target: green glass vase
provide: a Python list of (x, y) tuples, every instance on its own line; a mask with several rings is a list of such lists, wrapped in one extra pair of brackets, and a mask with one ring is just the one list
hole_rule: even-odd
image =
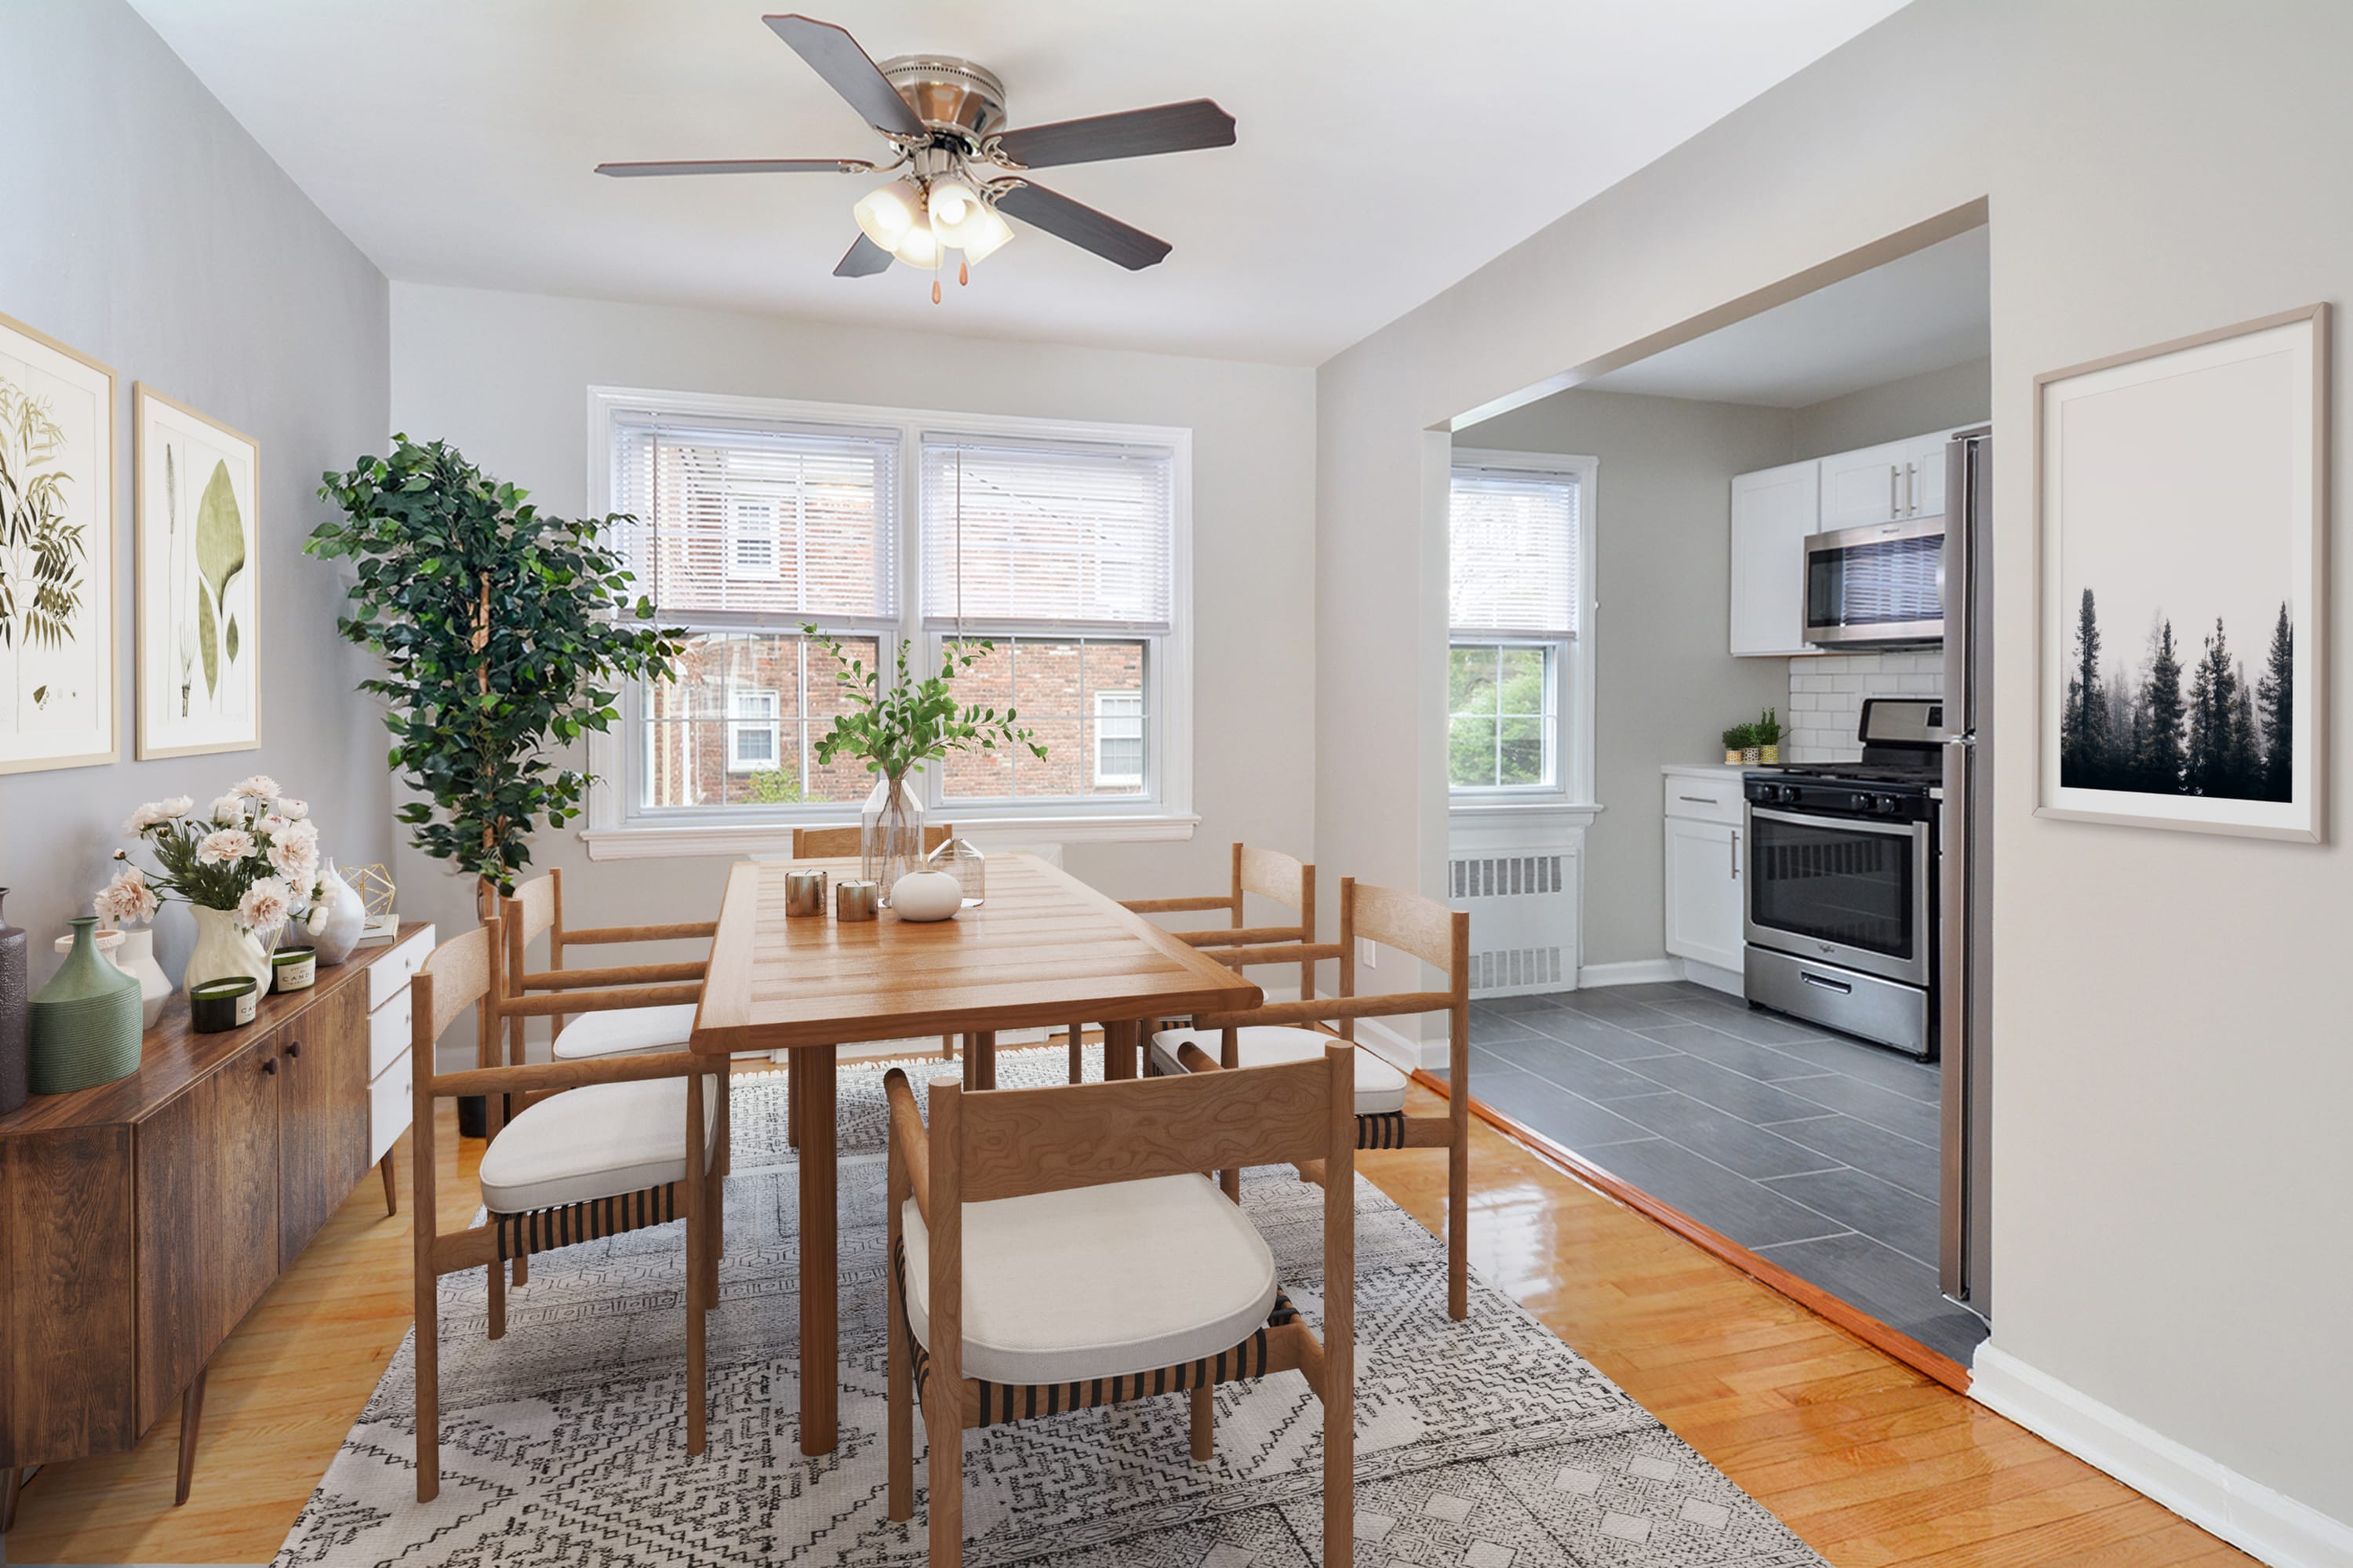
[(65, 1093), (110, 1082), (136, 1070), (142, 1056), (142, 1010), (139, 980), (101, 958), (94, 939), (97, 919), (86, 916), (70, 921), (75, 942), (62, 968), (32, 999), (29, 1089), (34, 1094)]

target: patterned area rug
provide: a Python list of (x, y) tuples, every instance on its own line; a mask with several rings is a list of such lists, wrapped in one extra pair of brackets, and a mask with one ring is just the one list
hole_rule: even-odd
[[(710, 1450), (697, 1462), (684, 1455), (682, 1234), (673, 1224), (538, 1256), (528, 1287), (510, 1294), (507, 1337), (485, 1340), (484, 1277), (479, 1269), (440, 1282), (443, 1489), (432, 1505), (415, 1502), (412, 1340), (403, 1346), (280, 1551), (279, 1564), (922, 1564), (925, 1476), (918, 1455), (916, 1519), (903, 1526), (885, 1517), (885, 1239), (880, 1064), (841, 1072), (841, 1430), (837, 1452), (811, 1459), (796, 1447), (796, 1171), (782, 1152), (782, 1083), (756, 1078), (737, 1089), (721, 1308), (712, 1315)], [(1370, 1184), (1358, 1181), (1357, 1561), (1361, 1563), (1521, 1568), (1572, 1563), (1650, 1568), (1819, 1565), (1820, 1558), (1509, 1298), (1472, 1279), (1470, 1320), (1445, 1319), (1443, 1246)], [(1084, 1568), (1290, 1568), (1320, 1561), (1320, 1413), (1296, 1373), (1219, 1389), (1215, 1460), (1191, 1461), (1181, 1395), (997, 1428), (965, 1439), (965, 1563)], [(1312, 1321), (1321, 1310), (1320, 1193), (1283, 1170), (1248, 1177), (1243, 1203), (1273, 1248), (1290, 1295)], [(1065, 1056), (1060, 1048), (1000, 1055), (999, 1084), (1060, 1082)]]

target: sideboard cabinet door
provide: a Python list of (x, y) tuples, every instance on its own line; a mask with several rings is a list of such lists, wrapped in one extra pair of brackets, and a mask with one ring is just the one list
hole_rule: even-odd
[(129, 1128), (119, 1125), (54, 1129), (0, 1139), (0, 1465), (24, 1466), (129, 1449), (137, 1440), (132, 1393), (131, 1232), (134, 1221)]
[(280, 1124), (281, 1171), (279, 1256), (280, 1266), (289, 1266), (369, 1168), (369, 1072), (368, 987), (344, 984), (319, 999), (279, 1031), (282, 1093)]

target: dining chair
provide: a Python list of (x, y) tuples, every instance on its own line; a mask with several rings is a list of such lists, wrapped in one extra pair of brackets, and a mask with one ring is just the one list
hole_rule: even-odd
[[(794, 827), (792, 836), (792, 856), (796, 860), (856, 857), (862, 853), (862, 829), (856, 826)], [(788, 1142), (797, 1147), (799, 1141), (798, 1095), (788, 1072), (786, 1075), (786, 1124)], [(927, 856), (955, 834), (951, 823), (928, 824), (923, 829), (922, 846)], [(955, 1058), (955, 1035), (949, 1033), (941, 1035), (941, 1058)]]
[[(1160, 1031), (1151, 1039), (1152, 1066), (1159, 1073), (1185, 1072), (1185, 1048), (1211, 1052), (1220, 1067), (1250, 1067), (1313, 1057), (1336, 1036), (1353, 1042), (1358, 1019), (1445, 1012), (1449, 1019), (1447, 1106), (1444, 1116), (1409, 1116), (1404, 1110), (1409, 1076), (1369, 1051), (1356, 1052), (1354, 1104), (1357, 1150), (1445, 1147), (1449, 1152), (1448, 1313), (1458, 1321), (1467, 1316), (1467, 1257), (1469, 1099), (1469, 916), (1425, 896), (1342, 878), (1338, 942), (1258, 945), (1207, 950), (1217, 960), (1239, 968), (1337, 959), (1338, 995), (1271, 1003), (1242, 1013), (1198, 1016), (1191, 1027)], [(1355, 990), (1359, 938), (1419, 959), (1443, 971), (1447, 989), (1359, 996)], [(1222, 1171), (1221, 1180), (1229, 1197), (1238, 1192), (1239, 1171)], [(1301, 1173), (1312, 1181), (1326, 1178), (1304, 1166)]]
[[(962, 1561), (963, 1432), (1169, 1393), (1187, 1395), (1192, 1458), (1214, 1457), (1215, 1385), (1297, 1370), (1322, 1403), (1324, 1564), (1349, 1568), (1353, 1530), (1353, 1046), (1327, 1036), (1320, 1057), (1158, 1078), (973, 1093), (946, 1072), (928, 1085), (928, 1128), (903, 1069), (887, 1075), (889, 1240), (888, 1517), (906, 1521), (913, 1512), (913, 1414), (920, 1404), (928, 1446), (930, 1568), (955, 1568)], [(1199, 1174), (1204, 1169), (1286, 1161), (1324, 1171), (1322, 1337), (1305, 1325), (1284, 1293), (1270, 1247), (1247, 1215)]]
[[(565, 924), (564, 874), (559, 868), (518, 884), (513, 894), (501, 900), (500, 914), (506, 929), (505, 977), (512, 995), (616, 985), (700, 981), (708, 965), (702, 959), (589, 969), (566, 969), (567, 949), (579, 947), (712, 938), (717, 927), (711, 921), (572, 929)], [(690, 1001), (673, 1005), (624, 1007), (552, 1015), (551, 1055), (557, 1061), (685, 1050), (692, 1031), (696, 1004)], [(543, 935), (547, 938), (548, 969), (540, 972), (526, 969), (525, 948)], [(506, 1050), (510, 1064), (522, 1063), (522, 1017), (516, 1016)]]
[[(1228, 925), (1171, 931), (1169, 935), (1188, 945), (1208, 949), (1283, 943), (1313, 944), (1315, 916), (1315, 867), (1281, 852), (1251, 848), (1239, 842), (1232, 844), (1230, 885), (1227, 894), (1122, 901), (1124, 909), (1146, 915), (1226, 912)], [(1271, 898), (1298, 916), (1293, 924), (1248, 927), (1244, 924), (1247, 894)], [(1299, 995), (1312, 998), (1315, 990), (1315, 959), (1304, 959), (1300, 963)]]
[[(720, 1203), (723, 1171), (712, 1157), (729, 1138), (723, 1065), (681, 1053), (492, 1065), (446, 1074), (436, 1065), (436, 1044), (468, 1007), (487, 1008), (496, 1022), (513, 1013), (545, 1016), (559, 1005), (582, 1013), (675, 1001), (680, 985), (579, 991), (558, 997), (511, 997), (504, 989), (505, 938), (498, 916), (434, 949), (411, 980), (414, 1170), (416, 1434), (418, 1501), (432, 1501), (439, 1488), (437, 1279), (440, 1275), (483, 1266), (488, 1279), (488, 1338), (505, 1336), (504, 1266), (509, 1259), (685, 1219), (689, 1453), (703, 1451), (706, 1419), (704, 1314), (717, 1302), (717, 1254), (694, 1219)], [(441, 1233), (437, 1204), (436, 1101), (470, 1096), (537, 1096), (491, 1138), (477, 1170), (485, 1222), (457, 1233)]]

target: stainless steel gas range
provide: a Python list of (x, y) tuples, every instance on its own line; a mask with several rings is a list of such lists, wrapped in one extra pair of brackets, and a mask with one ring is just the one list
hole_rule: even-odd
[(1943, 716), (1941, 698), (1869, 698), (1862, 716), (1862, 760), (1853, 763), (1790, 766), (1746, 775), (1746, 993), (1751, 1002), (1892, 1046), (1926, 1061), (1937, 1056), (1937, 877)]

